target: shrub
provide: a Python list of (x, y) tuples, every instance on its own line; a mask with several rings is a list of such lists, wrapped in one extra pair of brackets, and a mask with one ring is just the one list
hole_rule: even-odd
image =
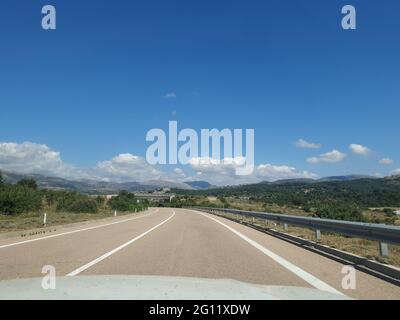
[(386, 216), (391, 217), (392, 217), (396, 216), (396, 212), (392, 209), (388, 208), (384, 208), (383, 211)]
[(118, 196), (112, 198), (108, 201), (108, 205), (114, 210), (123, 211), (121, 212), (128, 211), (133, 211), (137, 209), (141, 208), (133, 194), (129, 193), (126, 191), (121, 191)]
[(17, 185), (28, 188), (32, 189), (37, 190), (38, 187), (36, 181), (32, 179), (21, 179), (17, 184)]
[(76, 213), (97, 213), (98, 211), (98, 203), (93, 199), (79, 199), (70, 204), (68, 211)]
[(73, 192), (69, 191), (54, 191), (52, 192), (47, 192), (46, 195), (47, 201), (50, 202), (56, 203), (56, 210), (60, 212), (62, 211), (76, 213), (98, 213), (99, 205), (95, 198), (93, 199), (86, 195), (84, 195), (74, 191)]
[(365, 222), (366, 220), (361, 211), (360, 208), (354, 205), (346, 205), (335, 203), (337, 204), (325, 204), (317, 210), (316, 216), (321, 218), (339, 220), (354, 221)]
[(19, 185), (2, 185), (0, 191), (0, 212), (7, 215), (11, 215), (20, 214), (26, 212), (31, 212), (40, 210), (42, 206), (42, 198), (39, 192), (33, 189), (29, 188)]

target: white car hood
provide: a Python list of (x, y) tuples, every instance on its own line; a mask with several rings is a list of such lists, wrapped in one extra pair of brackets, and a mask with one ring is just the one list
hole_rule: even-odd
[(310, 288), (256, 285), (228, 279), (220, 279), (216, 280), (210, 279), (156, 276), (119, 276), (94, 276), (56, 277), (56, 290), (43, 290), (41, 278), (10, 280), (0, 282), (0, 300), (101, 300), (338, 300), (349, 299), (348, 297)]

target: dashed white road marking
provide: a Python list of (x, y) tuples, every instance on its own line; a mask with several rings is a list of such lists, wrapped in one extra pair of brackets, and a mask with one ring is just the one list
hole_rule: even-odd
[(0, 246), (0, 249), (6, 248), (10, 247), (29, 243), (48, 239), (53, 238), (59, 237), (72, 234), (90, 230), (101, 228), (113, 225), (119, 224), (130, 221), (135, 220), (146, 217), (159, 211), (159, 209), (154, 210), (156, 211), (151, 212), (148, 214), (138, 217), (131, 218), (118, 221), (114, 222), (86, 228), (71, 231), (52, 235), (42, 237), (13, 243)]
[(130, 245), (136, 241), (142, 238), (148, 234), (161, 226), (167, 222), (175, 216), (175, 212), (173, 209), (173, 214), (168, 218), (154, 227), (150, 229), (131, 240), (114, 249), (110, 251), (90, 262), (66, 275), (67, 276), (72, 277), (70, 276), (75, 276), (88, 269), (91, 267), (107, 258), (121, 250)]

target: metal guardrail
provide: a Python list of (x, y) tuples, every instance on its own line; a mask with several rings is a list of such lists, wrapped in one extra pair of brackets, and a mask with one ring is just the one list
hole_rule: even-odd
[(347, 236), (372, 240), (379, 241), (380, 245), (380, 252), (382, 256), (388, 256), (388, 248), (387, 244), (390, 243), (400, 245), (400, 227), (381, 224), (364, 223), (336, 220), (315, 218), (311, 217), (304, 217), (281, 214), (277, 214), (229, 209), (202, 207), (194, 207), (198, 210), (214, 213), (219, 212), (223, 212), (248, 217), (272, 221), (284, 224), (286, 230), (288, 225), (290, 225), (313, 229), (316, 231), (316, 237), (318, 241), (321, 236), (321, 231), (336, 233)]

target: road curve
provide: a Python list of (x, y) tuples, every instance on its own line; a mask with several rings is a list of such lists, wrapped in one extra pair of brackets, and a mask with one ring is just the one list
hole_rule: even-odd
[(54, 265), (58, 276), (105, 275), (150, 275), (196, 277), (220, 279), (232, 279), (259, 284), (315, 288), (332, 292), (339, 292), (356, 299), (400, 299), (400, 288), (362, 272), (356, 270), (356, 290), (346, 290), (342, 289), (342, 264), (284, 241), (223, 218), (187, 209), (151, 209), (148, 213), (129, 217), (120, 217), (106, 223), (96, 222), (64, 229), (50, 237), (28, 239), (23, 242), (13, 239), (0, 241), (0, 280), (43, 276), (41, 272), (43, 265)]

